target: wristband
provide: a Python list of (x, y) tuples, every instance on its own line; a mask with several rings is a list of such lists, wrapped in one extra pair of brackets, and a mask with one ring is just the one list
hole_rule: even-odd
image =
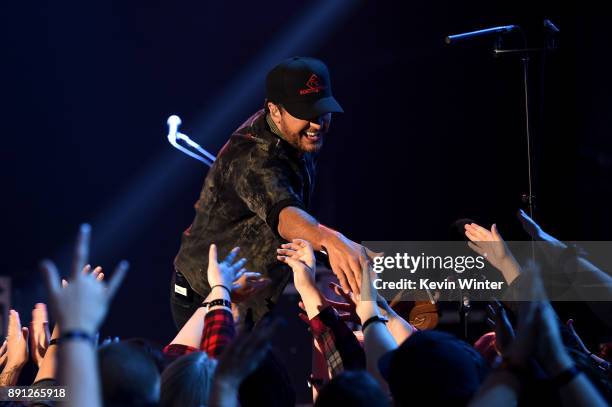
[(387, 323), (387, 320), (386, 320), (381, 317), (377, 315), (376, 315), (367, 319), (362, 325), (362, 332), (365, 332), (366, 327), (371, 324), (377, 322), (383, 323), (383, 324)]
[(58, 341), (58, 338), (54, 338), (49, 341), (49, 345), (47, 346), (50, 346), (57, 345)]
[(551, 378), (551, 382), (555, 388), (559, 388), (564, 386), (573, 380), (577, 375), (581, 373), (580, 369), (575, 365), (574, 365), (569, 368), (563, 371), (557, 375)]
[(229, 308), (231, 308), (231, 303), (229, 300), (223, 299), (216, 299), (209, 302), (204, 302), (199, 306), (201, 307), (205, 307), (210, 308), (214, 306), (225, 306)]
[(231, 297), (231, 290), (227, 287), (221, 284), (216, 284), (218, 285), (215, 285), (211, 287), (211, 291), (216, 287), (220, 287), (226, 290)]
[(93, 345), (95, 345), (95, 337), (89, 334), (84, 331), (77, 330), (73, 330), (63, 333), (59, 338), (55, 339), (57, 344), (61, 344), (65, 342), (75, 340), (79, 340), (88, 342)]

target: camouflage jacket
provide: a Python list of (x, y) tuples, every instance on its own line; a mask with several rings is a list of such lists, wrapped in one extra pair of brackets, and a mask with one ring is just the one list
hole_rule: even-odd
[(194, 291), (205, 298), (210, 290), (207, 280), (208, 250), (211, 243), (217, 244), (219, 259), (224, 258), (234, 246), (242, 248), (238, 256), (248, 259), (246, 267), (249, 271), (256, 271), (272, 279), (272, 284), (265, 290), (241, 305), (241, 314), (251, 307), (255, 320), (259, 319), (278, 299), (291, 276), (290, 270), (276, 259), (276, 250), (283, 240), (278, 233), (279, 212), (285, 207), (292, 206), (307, 210), (313, 189), (314, 169), (314, 156), (307, 153), (300, 156), (295, 148), (272, 132), (266, 120), (266, 114), (261, 110), (248, 119), (230, 138), (220, 152), (208, 173), (195, 208), (196, 214), (192, 224), (182, 235), (181, 246), (174, 265), (187, 279)]

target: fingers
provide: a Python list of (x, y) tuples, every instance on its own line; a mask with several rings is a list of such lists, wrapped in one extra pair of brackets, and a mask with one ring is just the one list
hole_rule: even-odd
[(298, 252), (305, 248), (307, 246), (304, 246), (298, 243), (291, 242), (289, 243), (285, 243), (281, 245), (281, 249), (288, 250), (294, 252)]
[(91, 226), (86, 223), (80, 225), (80, 227), (76, 242), (73, 263), (72, 275), (75, 279), (83, 268), (87, 262), (89, 257), (89, 253), (91, 233)]
[(295, 238), (297, 239), (292, 239), (292, 243), (293, 243), (299, 246), (300, 247), (304, 248), (310, 246), (310, 244), (308, 241), (301, 239)]
[(103, 276), (102, 270), (103, 270), (101, 266), (96, 266), (91, 273), (91, 276), (95, 278), (96, 278), (96, 280), (100, 281), (98, 278), (101, 273)]
[(48, 260), (43, 260), (40, 266), (43, 272), (45, 279), (47, 288), (52, 298), (56, 296), (59, 292), (61, 288), (59, 273), (56, 266), (52, 261)]
[(278, 250), (277, 248), (277, 253), (280, 255), (286, 256), (298, 259), (300, 256), (300, 252), (299, 254), (296, 250), (287, 248), (279, 248)]
[(344, 273), (338, 264), (334, 261), (333, 262), (333, 257), (329, 258), (333, 273), (336, 275), (342, 288), (345, 292), (349, 292), (350, 291), (350, 287), (348, 281), (348, 280)]
[(277, 256), (278, 260), (287, 264), (291, 267), (293, 271), (301, 269), (303, 269), (308, 266), (303, 263), (290, 257), (282, 256)]
[(10, 336), (18, 334), (21, 330), (21, 326), (19, 314), (18, 312), (14, 310), (10, 310), (9, 315), (9, 320), (7, 336), (10, 337)]
[(120, 286), (129, 268), (129, 264), (126, 260), (122, 260), (118, 265), (115, 270), (108, 284), (107, 293), (109, 301), (113, 298), (116, 292)]
[(209, 250), (209, 264), (218, 264), (217, 249), (217, 247), (214, 243), (210, 245)]
[[(349, 262), (342, 265), (338, 268), (340, 272), (344, 274), (345, 279), (348, 284), (348, 290), (346, 291), (351, 291), (357, 295), (360, 293), (360, 289), (357, 278), (357, 274), (361, 274), (361, 267), (358, 266), (355, 261), (349, 260)], [(341, 278), (339, 274), (337, 274), (339, 280), (343, 288), (345, 288)]]
[(342, 287), (334, 282), (329, 282), (329, 286), (335, 293), (343, 298), (347, 303), (355, 305), (354, 304), (354, 300), (350, 292), (348, 292), (344, 291)]
[(226, 257), (223, 261), (223, 263), (225, 263), (229, 265), (231, 265), (236, 257), (240, 249), (239, 247), (234, 247)]
[(237, 279), (238, 281), (246, 272), (247, 274), (247, 270), (243, 268), (236, 273), (234, 277), (234, 281), (235, 283)]
[(0, 356), (3, 356), (6, 352), (8, 347), (7, 344), (7, 340), (5, 339), (1, 347), (0, 348)]
[[(230, 267), (230, 271), (233, 273), (235, 273), (241, 270), (244, 265), (245, 265), (247, 261), (245, 258), (241, 258), (241, 259), (232, 265)], [(232, 263), (228, 263), (226, 264), (230, 264)]]
[(493, 224), (491, 230), (491, 232), (493, 236), (496, 241), (502, 241), (504, 240), (500, 234), (499, 232), (496, 224)]

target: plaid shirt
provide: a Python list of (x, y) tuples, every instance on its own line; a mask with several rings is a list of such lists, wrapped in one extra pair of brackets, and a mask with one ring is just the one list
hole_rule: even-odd
[(232, 341), (235, 336), (235, 327), (232, 312), (225, 308), (216, 308), (206, 313), (200, 348), (197, 348), (182, 344), (169, 344), (164, 348), (163, 352), (169, 359), (174, 359), (187, 354), (198, 351), (203, 351), (207, 353), (209, 357), (218, 358), (222, 353), (227, 345)]
[(345, 370), (360, 370), (366, 367), (365, 353), (354, 334), (339, 316), (334, 307), (328, 306), (322, 310), (318, 315), (312, 318), (309, 322), (312, 334), (320, 347), (327, 362), (332, 378)]

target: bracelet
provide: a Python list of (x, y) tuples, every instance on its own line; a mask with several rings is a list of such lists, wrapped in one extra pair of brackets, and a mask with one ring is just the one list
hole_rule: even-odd
[(211, 287), (211, 291), (216, 287), (220, 287), (226, 290), (231, 297), (231, 290), (227, 287), (221, 284), (216, 284), (218, 285), (215, 285)]
[(564, 386), (573, 380), (577, 375), (581, 373), (580, 369), (575, 365), (563, 371), (557, 375), (550, 379), (553, 386), (559, 388)]
[(87, 332), (76, 330), (63, 333), (60, 337), (56, 339), (56, 344), (61, 344), (67, 341), (76, 340), (82, 340), (90, 343), (94, 345), (96, 341), (94, 336), (87, 333)]
[(204, 302), (199, 306), (202, 307), (206, 307), (210, 308), (214, 306), (227, 306), (225, 307), (231, 308), (231, 303), (229, 300), (223, 299), (216, 299), (209, 302)]
[(54, 338), (49, 341), (49, 345), (47, 346), (50, 346), (57, 345), (58, 341), (58, 338)]
[(371, 324), (376, 322), (380, 322), (381, 323), (386, 324), (388, 321), (377, 315), (376, 315), (367, 319), (362, 325), (362, 332), (365, 332), (366, 327)]

